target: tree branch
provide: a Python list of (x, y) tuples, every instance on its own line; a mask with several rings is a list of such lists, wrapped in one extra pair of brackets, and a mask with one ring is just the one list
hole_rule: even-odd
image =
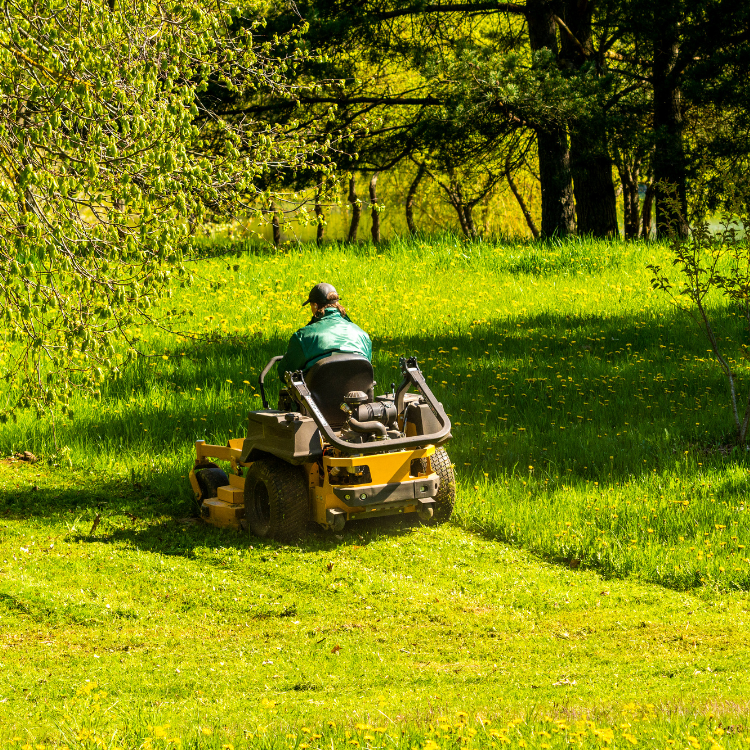
[(562, 31), (564, 31), (571, 40), (579, 52), (584, 58), (588, 58), (589, 55), (581, 43), (561, 18), (557, 15), (553, 14), (552, 17)]
[(406, 8), (375, 14), (371, 17), (377, 20), (386, 20), (407, 15), (426, 13), (479, 12), (505, 12), (526, 15), (526, 7), (515, 3), (493, 2), (477, 3), (437, 4), (431, 4)]
[(505, 175), (512, 192), (516, 199), (534, 239), (539, 240), (539, 231), (527, 206), (515, 182), (512, 177), (511, 171), (510, 160), (506, 160), (506, 168)]
[[(300, 97), (297, 101), (302, 104), (322, 104), (329, 103), (342, 105), (359, 104), (369, 104), (395, 106), (440, 105), (445, 103), (433, 96), (423, 97), (392, 98), (386, 97), (355, 97), (346, 99), (330, 97)], [(261, 112), (278, 108), (280, 104), (269, 104), (267, 105), (257, 105), (235, 110), (217, 113), (221, 116), (229, 116)], [(293, 105), (294, 101), (285, 101), (289, 106)]]

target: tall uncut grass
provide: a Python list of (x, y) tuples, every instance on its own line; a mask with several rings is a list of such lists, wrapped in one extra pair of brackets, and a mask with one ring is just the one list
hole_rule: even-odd
[[(94, 471), (104, 482), (137, 482), (151, 488), (166, 513), (186, 513), (191, 499), (186, 477), (196, 438), (218, 443), (243, 434), (247, 411), (258, 407), (257, 374), (271, 356), (283, 352), (289, 335), (307, 321), (307, 308), (300, 308), (310, 287), (323, 279), (336, 285), (350, 316), (373, 336), (375, 374), (382, 392), (398, 379), (398, 356), (414, 355), (454, 421), (453, 439), (447, 448), (456, 466), (459, 488), (456, 522), (573, 566), (595, 566), (606, 575), (632, 576), (674, 587), (750, 588), (750, 535), (746, 507), (748, 469), (745, 451), (732, 446), (726, 388), (699, 333), (650, 286), (646, 263), (669, 264), (668, 248), (657, 244), (572, 241), (541, 244), (466, 242), (447, 236), (369, 245), (301, 245), (276, 253), (250, 245), (204, 245), (192, 265), (197, 284), (175, 295), (188, 314), (177, 324), (198, 334), (194, 339), (142, 330), (148, 354), (105, 390), (101, 403), (80, 401), (74, 420), (47, 424), (25, 415), (18, 425), (0, 427), (0, 451), (32, 450), (68, 471)], [(721, 332), (736, 334), (740, 320), (728, 310), (719, 311)]]

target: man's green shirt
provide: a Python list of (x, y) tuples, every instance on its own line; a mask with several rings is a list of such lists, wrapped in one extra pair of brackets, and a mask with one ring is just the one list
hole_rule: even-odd
[(284, 372), (301, 370), (305, 372), (316, 362), (329, 354), (338, 352), (359, 354), (371, 361), (372, 355), (372, 345), (368, 334), (333, 307), (324, 308), (322, 317), (310, 323), (293, 334), (289, 341), (286, 353), (277, 365), (278, 376), (283, 381)]

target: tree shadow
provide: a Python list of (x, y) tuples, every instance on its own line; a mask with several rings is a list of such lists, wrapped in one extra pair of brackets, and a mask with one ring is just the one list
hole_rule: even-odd
[[(685, 450), (707, 462), (726, 460), (727, 448), (734, 436), (726, 383), (700, 334), (687, 327), (687, 317), (676, 312), (658, 317), (644, 313), (618, 316), (536, 314), (519, 320), (475, 321), (471, 326), (448, 335), (392, 338), (387, 341), (388, 349), (418, 354), (422, 368), (452, 417), (454, 428), (450, 452), (468, 474), (489, 476), (528, 475), (528, 467), (545, 467), (548, 473), (565, 474), (569, 480), (599, 478), (620, 482), (646, 469), (658, 471), (683, 459)], [(743, 358), (741, 343), (745, 336), (740, 319), (726, 309), (717, 318), (717, 328), (734, 342), (729, 349), (738, 361)], [(744, 453), (735, 452), (731, 459), (744, 461)]]
[(171, 500), (136, 482), (120, 479), (97, 482), (85, 476), (73, 474), (66, 488), (35, 486), (34, 467), (22, 466), (13, 488), (0, 490), (0, 526), (5, 521), (33, 521), (50, 533), (63, 534), (68, 541), (87, 543), (110, 543), (159, 554), (195, 557), (196, 550), (210, 548), (267, 550), (271, 553), (285, 547), (308, 551), (330, 550), (348, 546), (362, 546), (383, 536), (398, 537), (413, 533), (420, 525), (416, 518), (408, 519), (402, 516), (363, 519), (348, 524), (340, 534), (325, 530), (311, 522), (303, 537), (289, 542), (281, 542), (259, 538), (244, 530), (214, 527), (198, 517), (196, 503)]
[[(386, 517), (350, 522), (341, 533), (335, 533), (311, 524), (303, 536), (293, 540), (277, 541), (256, 537), (246, 530), (213, 527), (197, 518), (178, 518), (142, 527), (115, 522), (104, 526), (96, 534), (83, 534), (76, 537), (78, 541), (102, 543), (123, 544), (142, 551), (189, 558), (197, 556), (196, 552), (208, 549), (245, 550), (253, 549), (263, 563), (269, 560), (263, 554), (273, 555), (284, 549), (315, 553), (349, 547), (362, 547), (381, 538), (402, 538), (410, 535), (420, 528), (416, 520), (408, 521), (400, 517)], [(214, 564), (221, 566), (221, 560), (215, 560)]]
[(96, 517), (122, 517), (130, 522), (164, 514), (178, 508), (164, 503), (164, 498), (154, 493), (137, 481), (133, 482), (126, 478), (103, 478), (99, 476), (92, 476), (87, 472), (67, 471), (65, 483), (55, 482), (53, 486), (38, 486), (45, 479), (38, 479), (37, 467), (33, 465), (19, 465), (13, 473), (5, 472), (5, 485), (0, 491), (0, 519), (11, 520), (33, 520), (39, 522), (47, 520), (66, 526), (69, 534), (80, 533), (93, 526)]
[[(377, 337), (373, 364), (380, 393), (399, 381), (398, 356), (416, 355), (429, 383), (453, 420), (453, 441), (447, 446), (460, 480), (526, 478), (548, 483), (592, 480), (618, 483), (646, 471), (657, 472), (685, 460), (685, 453), (704, 464), (746, 460), (745, 452), (726, 453), (731, 439), (731, 422), (724, 378), (706, 352), (706, 343), (689, 329), (680, 313), (658, 316), (646, 312), (616, 316), (541, 313), (515, 319), (477, 320), (467, 327), (457, 324), (438, 334)], [(221, 444), (245, 431), (247, 411), (260, 406), (256, 377), (269, 358), (285, 350), (286, 337), (274, 332), (267, 337), (232, 337), (175, 345), (164, 360), (144, 360), (129, 368), (122, 380), (107, 385), (101, 407), (58, 429), (58, 440), (90, 452), (103, 451), (115, 456), (142, 457), (141, 468), (134, 466), (124, 484), (145, 485), (177, 514), (187, 515), (191, 495), (186, 477), (195, 438)], [(726, 309), (718, 319), (718, 328), (741, 343), (741, 322)], [(273, 371), (268, 376), (268, 400), (275, 405), (280, 385)], [(39, 426), (39, 434), (49, 438), (50, 426)]]

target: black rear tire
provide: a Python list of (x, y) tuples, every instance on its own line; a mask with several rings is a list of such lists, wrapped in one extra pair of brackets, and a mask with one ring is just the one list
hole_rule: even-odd
[(446, 450), (439, 447), (430, 458), (432, 469), (438, 476), (440, 480), (440, 484), (438, 492), (434, 499), (435, 503), (433, 517), (428, 521), (422, 522), (426, 525), (433, 525), (443, 523), (449, 520), (454, 509), (456, 492), (455, 485), (455, 478), (451, 462)]
[(274, 458), (255, 461), (246, 473), (244, 493), (245, 519), (251, 532), (259, 537), (280, 540), (289, 540), (301, 537), (307, 528), (309, 517), (309, 507), (307, 483), (301, 469)]

